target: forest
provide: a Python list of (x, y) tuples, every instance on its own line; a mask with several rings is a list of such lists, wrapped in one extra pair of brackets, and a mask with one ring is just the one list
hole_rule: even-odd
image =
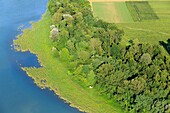
[(84, 0), (50, 0), (48, 5), (48, 9), (52, 17), (52, 21), (51, 34), (50, 38), (53, 43), (52, 54), (64, 64), (66, 65), (69, 70), (68, 74), (72, 77), (72, 79), (78, 83), (83, 87), (88, 87), (95, 88), (101, 95), (105, 96), (109, 99), (116, 100), (122, 107), (122, 108), (128, 112), (137, 113), (135, 112), (146, 113), (170, 113), (170, 59), (168, 55), (162, 52), (159, 45), (152, 44), (139, 42), (137, 39), (128, 41), (130, 42), (126, 45), (121, 45), (120, 43), (125, 32), (117, 27), (114, 23), (108, 23), (101, 20), (93, 17), (93, 13), (91, 10), (89, 2)]

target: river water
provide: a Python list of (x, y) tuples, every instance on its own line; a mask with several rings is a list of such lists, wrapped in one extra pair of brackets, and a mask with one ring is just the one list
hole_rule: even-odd
[(34, 84), (32, 79), (27, 76), (26, 73), (21, 70), (20, 65), (25, 66), (34, 66), (39, 67), (39, 64), (35, 55), (28, 53), (30, 52), (23, 53), (19, 52), (15, 52), (12, 48), (13, 39), (19, 34), (22, 33), (20, 29), (26, 28), (32, 26), (28, 23), (31, 21), (38, 21), (46, 10), (47, 0), (0, 0), (0, 113), (80, 113), (77, 109), (71, 107), (62, 100), (55, 96), (54, 93), (47, 90), (42, 90)]

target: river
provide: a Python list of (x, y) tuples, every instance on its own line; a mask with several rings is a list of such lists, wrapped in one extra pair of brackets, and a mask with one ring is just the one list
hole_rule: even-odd
[(17, 52), (12, 48), (13, 41), (16, 37), (18, 35), (22, 33), (21, 29), (27, 28), (32, 26), (28, 23), (31, 21), (38, 21), (46, 10), (46, 7), (48, 0), (0, 0), (0, 113), (80, 113), (77, 109), (71, 107), (62, 100), (57, 97), (54, 93), (48, 90), (42, 90), (34, 84), (33, 80), (27, 76), (25, 72), (21, 70), (21, 66), (34, 66), (39, 67), (39, 64), (35, 55), (31, 54), (28, 52), (25, 53)]

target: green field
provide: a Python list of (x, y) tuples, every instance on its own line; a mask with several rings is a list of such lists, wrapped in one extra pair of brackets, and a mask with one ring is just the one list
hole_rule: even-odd
[[(119, 28), (124, 30), (125, 32), (125, 34), (122, 41), (122, 44), (127, 44), (128, 41), (132, 39), (136, 39), (137, 38), (140, 42), (145, 43), (159, 44), (159, 41), (167, 41), (170, 36), (170, 27), (169, 29), (170, 23), (170, 0), (156, 0), (158, 1), (152, 0), (148, 0), (148, 2), (140, 2), (136, 1), (136, 5), (140, 11), (139, 10), (140, 14), (138, 15), (142, 15), (144, 19), (143, 20), (143, 21), (138, 22), (134, 22), (136, 20), (131, 15), (134, 15), (132, 14), (133, 12), (135, 17), (138, 14), (135, 14), (134, 10), (127, 8), (129, 6), (125, 3), (130, 3), (128, 2), (108, 2), (104, 3), (96, 2), (98, 3), (93, 3), (94, 13), (95, 16), (100, 18), (108, 22), (113, 22), (117, 24)], [(117, 11), (115, 12), (120, 12), (113, 15), (114, 14), (110, 14), (111, 8), (106, 9), (108, 8), (106, 7), (111, 7)], [(146, 10), (148, 7), (148, 12), (146, 12)], [(115, 18), (119, 19), (117, 20), (117, 22)], [(135, 1), (131, 2), (134, 3), (135, 3)]]
[[(149, 3), (151, 7), (156, 14), (158, 15), (159, 19), (155, 20), (149, 20), (141, 22), (127, 23), (117, 24), (120, 28), (124, 29), (125, 33), (124, 40), (126, 43), (128, 40), (138, 38), (140, 42), (150, 43), (155, 44), (159, 44), (159, 41), (167, 41), (170, 36), (170, 28), (167, 26), (170, 26), (170, 19), (169, 21), (170, 13), (169, 15), (170, 9), (170, 5), (166, 5), (170, 3), (169, 1), (150, 1)], [(167, 15), (162, 15), (165, 14)], [(163, 13), (160, 13), (161, 12)]]
[(170, 36), (170, 28), (166, 26), (170, 26), (170, 21), (168, 20), (159, 20), (157, 21), (149, 21), (141, 22), (131, 23), (121, 24), (117, 24), (119, 28), (123, 29), (125, 31), (125, 35), (123, 37), (123, 42), (124, 44), (128, 42), (131, 39), (135, 39), (137, 38), (140, 42), (145, 43), (159, 44), (159, 41), (167, 41)]
[(153, 9), (160, 19), (170, 19), (170, 1), (155, 1), (157, 2), (153, 1), (150, 1), (149, 3), (152, 7)]
[(94, 16), (97, 17), (98, 17), (105, 21), (113, 23), (113, 22), (118, 23), (133, 22), (133, 20), (126, 6), (125, 2), (93, 2), (92, 6), (93, 5)]
[(131, 16), (132, 16), (134, 21), (138, 21), (149, 20), (154, 20), (159, 19), (158, 17), (151, 7), (148, 1), (126, 1), (127, 9), (128, 7), (130, 14), (131, 12)]

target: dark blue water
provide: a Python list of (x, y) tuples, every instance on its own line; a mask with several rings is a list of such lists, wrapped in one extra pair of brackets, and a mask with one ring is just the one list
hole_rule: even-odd
[(28, 52), (26, 53), (18, 53), (11, 49), (11, 45), (16, 36), (22, 32), (18, 28), (20, 25), (23, 28), (30, 26), (29, 21), (36, 21), (41, 18), (42, 14), (45, 12), (46, 8), (47, 0), (0, 0), (0, 113), (78, 113), (78, 110), (73, 108), (66, 104), (51, 92), (47, 90), (42, 90), (36, 86), (33, 82), (33, 80), (28, 77), (25, 72), (21, 71), (20, 64), (23, 66), (34, 66), (38, 67), (39, 65), (36, 56)]

